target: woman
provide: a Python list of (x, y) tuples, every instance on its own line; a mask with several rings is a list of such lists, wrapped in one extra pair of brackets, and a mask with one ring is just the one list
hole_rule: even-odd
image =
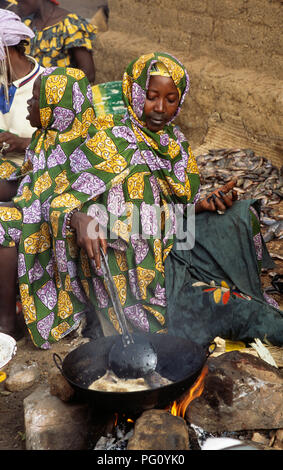
[(91, 83), (95, 81), (95, 68), (92, 49), (96, 31), (95, 26), (88, 23), (88, 21), (76, 14), (61, 8), (56, 0), (21, 0), (18, 4), (18, 11), (25, 24), (29, 26), (35, 34), (34, 38), (30, 42), (28, 53), (37, 59), (38, 63), (44, 67), (57, 66), (67, 67), (68, 66), (79, 68), (83, 70)]
[[(99, 250), (101, 239), (98, 231), (100, 226), (107, 234), (109, 264), (117, 286), (126, 317), (132, 327), (152, 332), (167, 331), (174, 335), (189, 338), (203, 345), (207, 345), (217, 336), (248, 341), (258, 337), (279, 345), (283, 344), (283, 317), (279, 310), (266, 303), (261, 290), (260, 270), (262, 263), (271, 263), (261, 237), (258, 217), (259, 209), (256, 201), (235, 202), (234, 181), (230, 182), (203, 200), (199, 200), (198, 190), (199, 182), (198, 170), (187, 141), (178, 128), (171, 124), (179, 111), (189, 87), (189, 81), (186, 71), (179, 62), (167, 54), (156, 53), (143, 56), (129, 65), (123, 77), (123, 92), (127, 113), (123, 116), (96, 120), (95, 127), (100, 130), (88, 144), (99, 158), (96, 167), (96, 174), (104, 183), (102, 193), (87, 213), (99, 219), (99, 225), (92, 227), (92, 241), (87, 230), (89, 220), (85, 214), (76, 211), (70, 219), (71, 226), (75, 229), (79, 245), (85, 249), (89, 258), (95, 259), (96, 265), (100, 266)], [(119, 332), (119, 327), (103, 284), (103, 278), (93, 271), (90, 277), (84, 275), (83, 280), (97, 313), (108, 319)], [(179, 206), (185, 206), (189, 203), (195, 203), (195, 246), (190, 245), (189, 237), (183, 244), (178, 239), (178, 232), (174, 226)], [(157, 206), (165, 216), (165, 227), (158, 227)], [(184, 234), (188, 235), (191, 219), (184, 219)], [(133, 229), (135, 210), (140, 224), (135, 234)], [(109, 237), (114, 233), (119, 235), (117, 242), (109, 243)], [(112, 166), (121, 172), (119, 176), (109, 167), (112, 158)], [(128, 216), (123, 221), (121, 214), (128, 210)], [(109, 321), (104, 326), (104, 332), (109, 332)], [(95, 287), (95, 297), (93, 297), (92, 281)]]
[[(33, 32), (25, 25), (21, 21), (19, 17), (11, 11), (0, 9), (0, 63), (1, 77), (0, 100), (0, 149), (2, 148), (2, 154), (6, 156), (15, 163), (21, 165), (23, 161), (26, 149), (29, 144), (34, 130), (26, 119), (22, 118), (27, 112), (27, 101), (32, 95), (33, 84), (36, 79), (44, 69), (32, 57), (25, 55), (25, 47), (28, 39), (34, 36)], [(0, 178), (5, 177), (5, 171), (3, 174), (0, 168)]]
[[(33, 169), (23, 180), (14, 203), (20, 211), (13, 215), (14, 223), (4, 207), (0, 212), (1, 232), (6, 241), (1, 244), (11, 249), (9, 243), (17, 225), (21, 235), (19, 246), (19, 283), (25, 319), (34, 342), (39, 347), (46, 348), (72, 330), (89, 301), (93, 305), (102, 322), (105, 334), (120, 331), (103, 279), (100, 263), (100, 247), (107, 253), (109, 263), (130, 328), (153, 332), (167, 332), (166, 327), (180, 333), (172, 322), (171, 283), (164, 285), (173, 273), (186, 299), (185, 310), (181, 312), (184, 317), (190, 310), (191, 301), (186, 290), (190, 274), (196, 272), (197, 263), (191, 267), (188, 262), (195, 250), (188, 250), (184, 257), (185, 269), (174, 270), (167, 261), (178, 258), (181, 250), (176, 245), (176, 212), (195, 200), (199, 184), (198, 171), (188, 143), (178, 128), (171, 123), (178, 113), (185, 97), (189, 83), (186, 71), (178, 61), (167, 54), (157, 53), (143, 56), (129, 65), (123, 77), (123, 92), (127, 110), (126, 114), (95, 119), (94, 126), (88, 126), (92, 119), (88, 97), (90, 93), (87, 87), (83, 90), (80, 79), (80, 94), (69, 70), (56, 69), (43, 72), (40, 91), (35, 88), (29, 118), (33, 125), (42, 128), (36, 132), (28, 153), (26, 165), (32, 165)], [(210, 210), (219, 221), (227, 215), (218, 215), (216, 209), (233, 213), (233, 195), (228, 195), (233, 184), (215, 192), (215, 197), (196, 203), (197, 219)], [(269, 330), (263, 332), (276, 343), (282, 343), (282, 318), (279, 312), (267, 306), (268, 318), (276, 321)], [(203, 320), (199, 309), (195, 328), (206, 331), (206, 338), (196, 338), (206, 344), (214, 338), (208, 335), (207, 317)], [(178, 325), (190, 338), (192, 327), (181, 320)], [(257, 300), (249, 300), (241, 306), (244, 310)], [(254, 250), (250, 264), (254, 265), (257, 261)], [(198, 295), (209, 296), (215, 292), (202, 292)], [(221, 321), (218, 325), (218, 335), (222, 332)], [(236, 302), (246, 299), (235, 296)], [(85, 110), (80, 103), (89, 104)], [(280, 336), (273, 335), (275, 328)], [(236, 334), (227, 332), (228, 337)]]

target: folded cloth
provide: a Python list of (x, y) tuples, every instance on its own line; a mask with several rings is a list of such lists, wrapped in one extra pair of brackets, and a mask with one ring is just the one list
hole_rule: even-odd
[[(193, 340), (205, 346), (211, 342), (217, 336), (236, 341), (240, 340), (246, 343), (256, 338), (266, 341), (278, 346), (283, 345), (283, 312), (266, 302), (261, 287), (260, 272), (251, 221), (251, 206), (259, 210), (259, 205), (256, 201), (245, 200), (237, 202), (221, 216), (214, 213), (206, 212), (196, 215), (195, 239), (196, 238), (194, 249), (185, 251), (178, 249), (176, 243), (165, 263), (165, 274), (167, 305), (167, 317), (168, 333)], [(262, 267), (273, 267), (273, 262), (262, 239)]]

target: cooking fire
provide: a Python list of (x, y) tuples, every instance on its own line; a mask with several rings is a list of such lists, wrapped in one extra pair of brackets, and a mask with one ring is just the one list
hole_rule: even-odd
[(208, 372), (208, 366), (205, 364), (200, 375), (196, 381), (185, 395), (181, 399), (174, 402), (171, 408), (171, 414), (175, 416), (180, 416), (183, 418), (185, 418), (186, 411), (189, 405), (193, 400), (201, 395), (203, 391), (204, 387), (204, 379)]

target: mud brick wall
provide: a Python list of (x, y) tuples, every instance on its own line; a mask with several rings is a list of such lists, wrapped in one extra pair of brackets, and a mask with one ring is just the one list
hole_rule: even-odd
[(191, 82), (190, 94), (178, 119), (193, 146), (201, 145), (214, 118), (220, 124), (230, 128), (237, 122), (237, 135), (242, 132), (247, 142), (261, 144), (266, 153), (270, 148), (283, 162), (283, 133), (282, 129), (283, 107), (283, 0), (109, 0), (110, 14), (108, 31), (98, 35), (94, 55), (97, 68), (97, 83), (101, 82), (121, 79), (125, 66), (134, 58), (141, 54), (159, 50), (171, 53), (180, 59), (188, 69)]
[(128, 32), (128, 34), (147, 38), (154, 42), (177, 50), (184, 51), (193, 59), (205, 55), (221, 62), (228, 67), (237, 68), (246, 67), (268, 73), (276, 78), (283, 75), (283, 6), (281, 1), (276, 0), (164, 0), (110, 0), (111, 10), (110, 25), (113, 30)]

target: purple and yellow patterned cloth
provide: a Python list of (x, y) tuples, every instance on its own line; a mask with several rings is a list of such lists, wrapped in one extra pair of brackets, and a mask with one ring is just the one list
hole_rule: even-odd
[(71, 280), (67, 267), (67, 262), (71, 270), (75, 263), (72, 257), (68, 263), (64, 253), (64, 245), (67, 241), (59, 239), (57, 226), (60, 211), (56, 209), (58, 204), (62, 212), (67, 212), (76, 206), (80, 206), (81, 202), (71, 194), (67, 193), (72, 175), (76, 175), (73, 180), (78, 179), (77, 166), (80, 159), (79, 147), (85, 140), (90, 125), (94, 119), (91, 87), (83, 72), (77, 69), (52, 68), (45, 70), (41, 77), (40, 112), (42, 128), (34, 133), (22, 167), (16, 171), (8, 160), (1, 161), (2, 177), (9, 179), (19, 178), (19, 185), (13, 208), (0, 207), (0, 242), (2, 246), (18, 246), (18, 269), (19, 287), (24, 317), (34, 344), (43, 348), (49, 348), (51, 342), (61, 338), (79, 324), (81, 314), (85, 309), (85, 304), (75, 280)]
[[(187, 140), (176, 125), (170, 124), (155, 135), (144, 127), (141, 110), (152, 65), (158, 60), (165, 63), (179, 91), (181, 106), (189, 84), (187, 73), (180, 63), (166, 54), (144, 55), (129, 66), (123, 78), (123, 89), (126, 111), (123, 115), (109, 115), (94, 119), (91, 88), (83, 73), (76, 69), (51, 68), (44, 71), (41, 81), (40, 110), (42, 128), (34, 133), (21, 170), (21, 181), (17, 195), (14, 199), (15, 208), (0, 208), (0, 241), (3, 246), (18, 245), (19, 253), (18, 277), (21, 298), (25, 320), (35, 345), (47, 349), (54, 342), (68, 334), (78, 323), (89, 301), (120, 331), (102, 275), (77, 246), (74, 234), (66, 229), (67, 216), (75, 208), (93, 215), (108, 234), (108, 260), (126, 316), (132, 328), (153, 332), (166, 329), (166, 300), (164, 280), (164, 261), (172, 246), (174, 238), (172, 204), (186, 205), (193, 201), (199, 185), (198, 169)], [(162, 210), (164, 217), (158, 220), (156, 208)], [(138, 229), (132, 230), (133, 220), (138, 220)], [(14, 179), (18, 173), (12, 173)]]

